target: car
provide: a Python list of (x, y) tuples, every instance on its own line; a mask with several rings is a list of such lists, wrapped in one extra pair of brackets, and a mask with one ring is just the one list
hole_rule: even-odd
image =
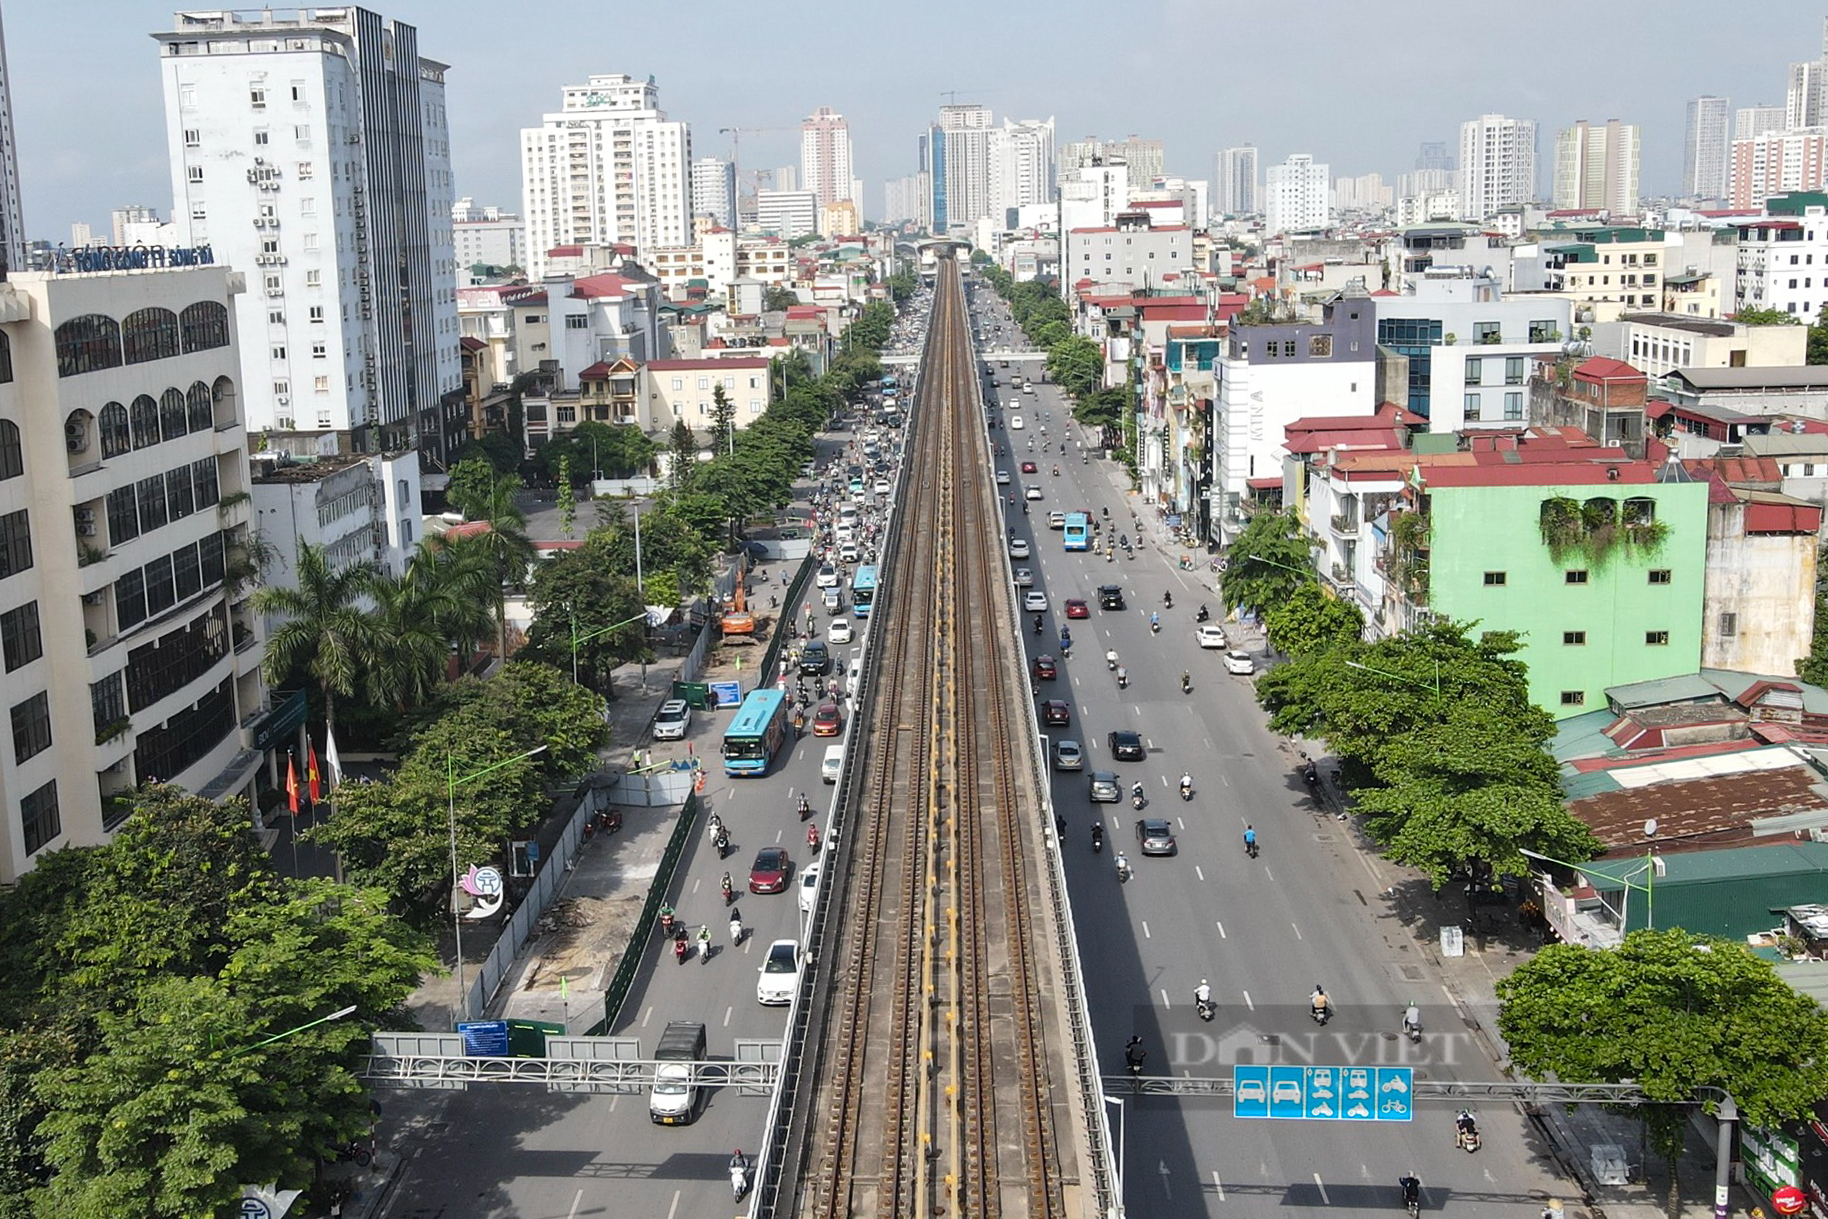
[(772, 894), (784, 891), (791, 868), (791, 859), (786, 848), (778, 846), (763, 847), (758, 853), (753, 864), (748, 885), (751, 894)]
[(1063, 530), (1065, 522), (1065, 513), (1058, 511), (1051, 511), (1048, 516), (1048, 528), (1055, 530)]
[(1037, 501), (1043, 498), (1043, 490), (1037, 485), (1030, 485), (1026, 487), (1024, 494), (1027, 500), (1033, 501)]
[(1120, 611), (1126, 608), (1123, 592), (1120, 586), (1114, 584), (1098, 585), (1097, 594), (1100, 608), (1104, 610), (1113, 610)]
[(1032, 461), (1023, 461), (1020, 465), (1020, 471), (1025, 474), (1033, 474), (1038, 473), (1038, 468), (1036, 463)]
[(835, 645), (852, 643), (854, 636), (853, 626), (849, 620), (840, 618), (833, 621), (829, 626), (827, 636), (829, 643)]
[(800, 654), (799, 673), (806, 676), (828, 674), (831, 670), (832, 660), (828, 645), (823, 640), (813, 639), (806, 644)]
[(1250, 676), (1254, 674), (1255, 668), (1255, 659), (1250, 653), (1236, 649), (1228, 650), (1223, 660), (1228, 674), (1243, 676)]
[(1090, 617), (1090, 610), (1086, 600), (1079, 598), (1068, 598), (1065, 602), (1065, 616), (1070, 619), (1085, 619)]
[(1031, 588), (1034, 583), (1034, 577), (1031, 569), (1024, 567), (1014, 569), (1013, 582), (1015, 587), (1024, 589)]
[(1023, 596), (1023, 611), (1029, 613), (1046, 612), (1049, 607), (1047, 596), (1043, 591), (1031, 588)]
[(1058, 676), (1058, 671), (1055, 659), (1051, 656), (1043, 654), (1035, 657), (1032, 663), (1035, 678), (1039, 680), (1055, 680)]
[(1122, 797), (1122, 791), (1118, 776), (1115, 772), (1108, 770), (1093, 770), (1089, 776), (1089, 795), (1092, 802), (1113, 803), (1120, 801)]
[(782, 939), (771, 942), (763, 964), (760, 968), (757, 986), (757, 1002), (763, 1005), (789, 1005), (799, 984), (801, 970), (799, 946), (794, 939)]
[(802, 913), (808, 914), (812, 912), (816, 899), (817, 889), (821, 872), (821, 863), (814, 862), (801, 871), (797, 887), (799, 894), (799, 906)]
[(840, 562), (853, 565), (861, 560), (861, 549), (854, 540), (847, 540), (841, 544), (838, 553)]
[(684, 699), (671, 699), (663, 702), (656, 716), (652, 731), (653, 738), (657, 740), (684, 739), (691, 720), (691, 709)]
[(1064, 700), (1051, 699), (1045, 701), (1042, 705), (1042, 720), (1044, 725), (1053, 726), (1069, 726), (1071, 721), (1070, 705)]
[(1084, 758), (1080, 744), (1075, 740), (1063, 738), (1054, 742), (1054, 758), (1053, 763), (1055, 771), (1076, 771), (1083, 768)]
[(1128, 730), (1116, 730), (1108, 734), (1108, 745), (1113, 758), (1120, 761), (1142, 761), (1146, 759), (1146, 747), (1139, 733)]
[(1009, 427), (1013, 430), (1023, 430), (1025, 426), (1023, 418), (1020, 414), (1015, 414), (1010, 417)]
[(1136, 834), (1141, 855), (1170, 856), (1176, 854), (1177, 848), (1171, 825), (1167, 820), (1159, 818), (1143, 818), (1136, 821)]
[(1222, 649), (1228, 647), (1228, 641), (1221, 626), (1213, 623), (1200, 624), (1196, 629), (1196, 642), (1201, 648), (1212, 649)]
[(835, 737), (842, 733), (842, 717), (837, 703), (828, 701), (821, 704), (816, 708), (812, 720), (812, 732), (815, 737)]
[(1011, 481), (1011, 477), (1007, 470), (996, 470), (995, 479), (997, 485), (1003, 486), (1010, 485)]
[(839, 576), (835, 566), (828, 563), (821, 566), (817, 571), (815, 577), (815, 583), (817, 587), (822, 588), (836, 587), (839, 581)]
[(874, 485), (873, 492), (876, 496), (883, 497), (889, 496), (892, 490), (891, 483), (885, 479), (879, 479)]
[(835, 615), (842, 610), (842, 590), (836, 586), (822, 590), (821, 601), (828, 613)]
[(1028, 559), (1031, 553), (1030, 546), (1027, 540), (1022, 538), (1012, 538), (1008, 545), (1009, 556), (1014, 559)]

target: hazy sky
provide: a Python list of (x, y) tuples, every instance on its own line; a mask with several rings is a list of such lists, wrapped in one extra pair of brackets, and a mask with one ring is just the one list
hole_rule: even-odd
[[(600, 71), (656, 76), (668, 115), (693, 123), (695, 155), (729, 156), (728, 125), (782, 128), (743, 136), (741, 163), (754, 169), (798, 162), (798, 121), (823, 104), (848, 116), (868, 216), (880, 212), (883, 180), (913, 172), (917, 137), (950, 90), (1012, 118), (1055, 116), (1057, 140), (1135, 134), (1164, 139), (1168, 173), (1209, 178), (1215, 150), (1250, 141), (1267, 164), (1306, 151), (1341, 176), (1410, 170), (1420, 140), (1457, 141), (1460, 121), (1490, 111), (1539, 121), (1539, 174), (1546, 189), (1555, 128), (1577, 119), (1634, 121), (1643, 127), (1642, 186), (1647, 195), (1675, 190), (1680, 174), (1685, 102), (1695, 94), (1727, 94), (1735, 106), (1783, 102), (1786, 65), (1819, 56), (1827, 7), (1782, 0), (1546, 0), (1494, 7), (1449, 0), (1279, 0), (1273, 4), (1212, 0), (1061, 0), (1011, 4), (934, 0), (918, 4), (603, 0), (393, 0), (373, 7), (419, 28), (421, 53), (452, 65), (446, 80), (458, 194), (519, 210), (518, 131), (558, 107), (560, 87)], [(105, 226), (111, 207), (139, 203), (171, 208), (154, 30), (166, 28), (173, 8), (134, 0), (9, 0), (3, 10), (28, 236), (66, 241), (71, 220)]]

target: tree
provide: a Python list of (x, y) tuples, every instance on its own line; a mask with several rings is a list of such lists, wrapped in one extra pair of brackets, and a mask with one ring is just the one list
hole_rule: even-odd
[[(648, 650), (641, 622), (633, 622), (618, 630), (606, 629), (643, 613), (643, 599), (629, 574), (635, 569), (632, 560), (626, 567), (618, 562), (617, 530), (599, 528), (592, 531), (580, 548), (560, 552), (536, 569), (529, 594), (533, 615), (524, 656), (571, 672), (574, 629), (578, 637), (590, 636), (575, 645), (578, 680), (589, 689), (606, 690), (610, 673), (618, 666), (646, 655)], [(649, 523), (665, 518), (663, 513), (648, 516)], [(667, 584), (677, 587), (669, 570)]]
[(492, 620), (488, 609), (495, 570), (478, 551), (439, 544), (436, 538), (423, 539), (399, 577), (377, 574), (367, 590), (374, 600), (374, 634), (386, 644), (370, 659), (369, 686), (374, 697), (401, 712), (425, 700), (444, 680), (448, 660), (453, 647), (466, 656), (492, 632)]
[(783, 312), (800, 303), (798, 296), (792, 289), (784, 285), (776, 284), (765, 287), (762, 306), (764, 312)]
[(1672, 1197), (1684, 1123), (1682, 1111), (1663, 1108), (1695, 1102), (1703, 1089), (1718, 1088), (1730, 1094), (1744, 1120), (1762, 1126), (1809, 1119), (1816, 1101), (1828, 1088), (1828, 1015), (1814, 1000), (1792, 988), (1741, 943), (1673, 929), (1631, 931), (1616, 949), (1600, 950), (1565, 944), (1549, 945), (1498, 983), (1499, 1026), (1514, 1065), (1533, 1076), (1572, 1082), (1633, 1082), (1658, 1106), (1648, 1111), (1657, 1148), (1670, 1162)]
[(498, 470), (483, 457), (471, 457), (457, 462), (450, 473), (446, 494), (447, 502), (468, 520), (487, 519), (490, 505), (498, 494), (498, 488), (505, 482), (511, 484), (510, 490), (519, 490), (521, 485), (517, 474)]
[(457, 453), (458, 462), (475, 459), (486, 461), (498, 474), (510, 474), (517, 471), (524, 457), (521, 444), (505, 432), (488, 432), (478, 439), (467, 442)]
[(561, 530), (567, 538), (572, 536), (576, 518), (577, 499), (576, 490), (571, 477), (571, 461), (568, 454), (559, 459), (557, 502)]
[(494, 573), (495, 581), (491, 588), (499, 637), (498, 655), (505, 660), (507, 655), (506, 618), (506, 592), (509, 587), (522, 587), (536, 556), (533, 545), (525, 531), (526, 519), (516, 503), (515, 494), (520, 488), (518, 479), (501, 479), (492, 484), (488, 499), (478, 507), (489, 528), (465, 535), (447, 544), (467, 561), (474, 557)]
[(1317, 581), (1300, 583), (1287, 598), (1269, 610), (1265, 623), (1269, 639), (1275, 648), (1286, 655), (1296, 658), (1327, 652), (1359, 640), (1364, 628), (1363, 615), (1353, 603), (1327, 593)]
[(1814, 323), (1810, 325), (1806, 345), (1806, 365), (1828, 365), (1828, 304), (1824, 304), (1823, 308)]
[(1797, 675), (1807, 682), (1817, 685), (1828, 684), (1828, 548), (1824, 548), (1818, 555), (1818, 573), (1815, 588), (1815, 613), (1811, 652), (1807, 657), (1799, 658), (1795, 665)]
[(1089, 339), (1075, 335), (1050, 348), (1046, 358), (1047, 372), (1062, 390), (1075, 397), (1086, 395), (1103, 386), (1104, 354), (1101, 348)]
[(1772, 308), (1746, 308), (1730, 316), (1730, 320), (1749, 326), (1785, 326), (1798, 324), (1798, 319), (1793, 315), (1785, 311)]
[(683, 419), (677, 419), (672, 428), (669, 446), (669, 489), (676, 494), (682, 493), (690, 488), (695, 472), (699, 447), (690, 427)]
[(386, 642), (376, 630), (374, 620), (361, 603), (375, 587), (376, 571), (366, 563), (333, 570), (322, 547), (307, 544), (300, 548), (295, 575), (296, 587), (269, 585), (256, 590), (251, 601), (256, 612), (283, 620), (269, 635), (262, 671), (270, 688), (282, 687), (295, 671), (306, 673), (319, 687), (324, 701), (327, 730), (334, 735), (336, 697), (352, 698), (370, 660), (380, 654)]
[(1259, 616), (1288, 601), (1299, 586), (1317, 580), (1311, 571), (1311, 543), (1304, 535), (1299, 521), (1293, 514), (1260, 510), (1250, 517), (1244, 529), (1226, 551), (1226, 569), (1221, 575), (1221, 591), (1229, 610), (1247, 610)]

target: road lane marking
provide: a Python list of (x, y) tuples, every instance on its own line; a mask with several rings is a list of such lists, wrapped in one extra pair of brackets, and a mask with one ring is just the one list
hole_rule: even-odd
[(575, 1219), (582, 1200), (583, 1191), (580, 1187), (574, 1196), (574, 1199), (567, 1213), (567, 1219)]
[(1221, 1202), (1226, 1201), (1226, 1196), (1219, 1173), (1215, 1169), (1211, 1174), (1215, 1189)]
[(1269, 867), (1266, 864), (1264, 870), (1266, 875), (1273, 883), (1273, 876), (1270, 871)]
[(725, 1016), (723, 1022), (724, 1027), (729, 1027), (733, 1014), (733, 1006), (727, 1006)]
[(1150, 934), (1149, 927), (1146, 920), (1141, 922), (1141, 928), (1145, 938), (1152, 938)]
[(1164, 1009), (1170, 1008), (1172, 1006), (1167, 992), (1164, 988), (1161, 992), (1162, 1004)]
[(1313, 1178), (1322, 1199), (1324, 1205), (1331, 1205), (1324, 1183), (1318, 1173), (1314, 1173)]
[(1204, 879), (1203, 870), (1197, 865), (1195, 866), (1196, 878), (1203, 883)]
[(1215, 921), (1215, 926), (1220, 934), (1221, 938), (1227, 938), (1222, 922)]
[(681, 1191), (676, 1190), (667, 1214), (667, 1219), (676, 1219), (678, 1209), (681, 1195)]
[(1254, 1012), (1254, 1004), (1248, 991), (1247, 990), (1242, 992), (1248, 1010)]
[(1291, 926), (1294, 930), (1296, 938), (1300, 940), (1304, 938), (1301, 933), (1298, 924), (1291, 923)]
[(653, 1008), (651, 1004), (644, 1010), (641, 1022), (641, 1027), (647, 1027), (653, 1013)]
[(1183, 817), (1178, 815), (1175, 819), (1178, 828), (1184, 833), (1186, 829), (1186, 824)]

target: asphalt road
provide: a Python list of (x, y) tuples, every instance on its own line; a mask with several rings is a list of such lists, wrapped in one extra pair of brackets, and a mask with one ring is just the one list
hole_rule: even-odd
[[(1226, 1076), (1234, 1063), (1415, 1067), (1418, 1078), (1499, 1078), (1484, 1050), (1465, 1031), (1441, 983), (1421, 962), (1410, 929), (1381, 897), (1391, 878), (1353, 842), (1352, 829), (1319, 807), (1301, 774), (1300, 753), (1269, 732), (1249, 679), (1226, 675), (1221, 651), (1199, 649), (1193, 615), (1202, 601), (1224, 616), (1205, 571), (1177, 572), (1157, 551), (1134, 559), (1064, 551), (1047, 511), (1109, 508), (1116, 531), (1132, 533), (1130, 504), (1111, 483), (1111, 466), (1083, 462), (1059, 426), (1067, 419), (1054, 387), (1022, 396), (1028, 434), (996, 429), (1017, 450), (1009, 459), (1012, 476), (1041, 487), (1045, 497), (1009, 524), (1031, 542), (1033, 571), (1051, 604), (1042, 636), (1024, 631), (1028, 653), (1058, 656), (1065, 598), (1086, 598), (1092, 617), (1072, 622), (1073, 657), (1060, 665), (1060, 679), (1036, 683), (1039, 698), (1065, 698), (1073, 705), (1071, 726), (1047, 731), (1080, 741), (1086, 753), (1086, 773), (1054, 773), (1055, 810), (1066, 818), (1064, 853), (1103, 1072), (1124, 1073), (1123, 1046), (1131, 1035), (1141, 1036), (1147, 1075)], [(1423, 1104), (1408, 1124), (1233, 1119), (1229, 1101), (1134, 1097), (1122, 1106), (1126, 1202), (1131, 1214), (1165, 1217), (1322, 1210), (1379, 1213), (1401, 1205), (1395, 1179), (1412, 1171), (1424, 1182), (1424, 1210), (1477, 1204), (1478, 1213), (1535, 1218), (1553, 1181), (1539, 1166), (1533, 1132), (1508, 1108), (1479, 1111), (1486, 1146), (1476, 1156), (1455, 1149), (1451, 1109)], [(1144, 859), (1133, 832), (1139, 816), (1167, 817), (1174, 825), (1179, 855)], [(1086, 774), (1093, 768), (1116, 770), (1127, 795), (1120, 804), (1092, 804)], [(1118, 728), (1142, 733), (1149, 753), (1143, 762), (1115, 762), (1106, 737)], [(1337, 1014), (1323, 1030), (1308, 1015), (1308, 997), (1317, 982), (1333, 997)], [(1426, 1033), (1419, 1046), (1398, 1035), (1403, 1005), (1422, 1006)], [(1201, 979), (1210, 981), (1219, 1010), (1210, 1025), (1196, 1019), (1192, 994)], [(1098, 610), (1095, 586), (1117, 582), (1126, 589), (1127, 610)], [(1114, 648), (1131, 680), (1120, 690), (1103, 655)], [(1015, 475), (1032, 436), (1041, 474)], [(1251, 861), (1242, 850), (1245, 824), (1255, 825), (1260, 855)], [(1123, 849), (1136, 876), (1119, 884), (1113, 851)], [(1102, 817), (1106, 837), (1102, 853), (1091, 851), (1089, 825)], [(1131, 784), (1141, 781), (1148, 805), (1139, 813), (1127, 798)], [(1178, 794), (1183, 771), (1193, 778), (1193, 799)], [(1179, 688), (1184, 670), (1194, 678), (1191, 696)], [(1007, 400), (1010, 370), (995, 369)], [(1150, 612), (1161, 614), (1158, 636), (1149, 631)]]

